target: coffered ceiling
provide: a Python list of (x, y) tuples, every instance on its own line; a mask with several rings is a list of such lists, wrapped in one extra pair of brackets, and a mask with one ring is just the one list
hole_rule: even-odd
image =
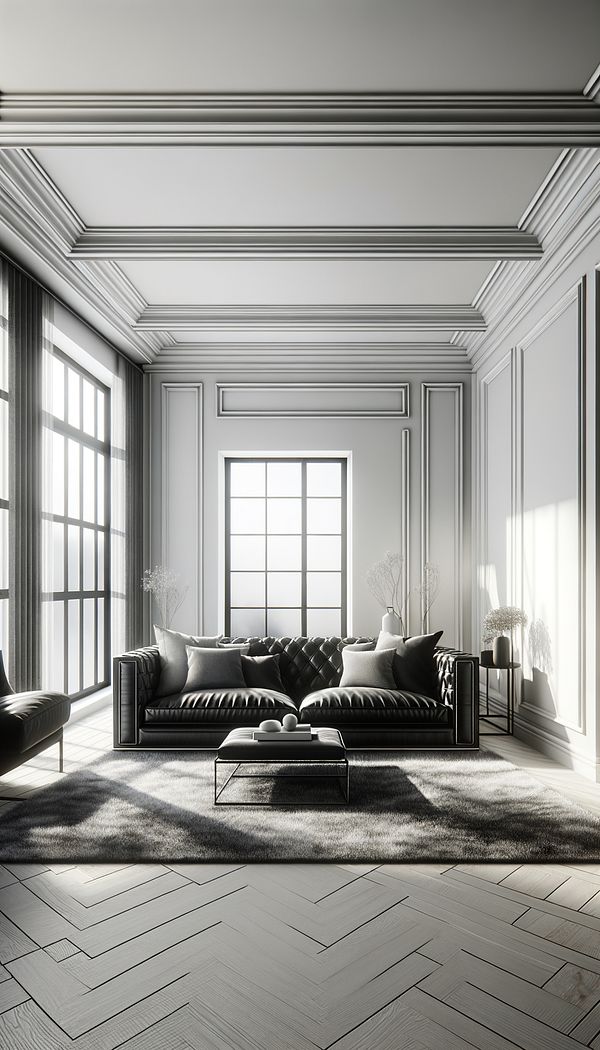
[(345, 344), (356, 367), (381, 359), (393, 366), (413, 353), (425, 362), (468, 360), (466, 334), (483, 332), (488, 320), (480, 290), (496, 278), (502, 259), (518, 273), (542, 265), (548, 230), (541, 209), (559, 182), (599, 148), (600, 4), (593, 0), (345, 0), (37, 0), (0, 0), (0, 245), (19, 259), (118, 346), (139, 361), (243, 368), (263, 360), (286, 362), (286, 347), (295, 346), (293, 361), (343, 367)]

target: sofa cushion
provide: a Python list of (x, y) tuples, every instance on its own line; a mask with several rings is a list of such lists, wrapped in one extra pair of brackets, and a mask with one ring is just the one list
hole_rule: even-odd
[(56, 732), (67, 722), (70, 716), (71, 702), (67, 696), (59, 693), (32, 691), (7, 696), (0, 699), (0, 752), (24, 753)]
[(242, 655), (242, 669), (245, 681), (247, 686), (271, 690), (285, 694), (285, 689), (281, 677), (278, 655), (253, 657)]
[(342, 650), (349, 643), (373, 641), (367, 638), (307, 637), (302, 636), (278, 638), (268, 637), (244, 639), (239, 637), (227, 641), (250, 642), (249, 656), (276, 654), (280, 655), (280, 671), (286, 694), (298, 702), (311, 692), (339, 684), (342, 665)]
[(395, 655), (395, 648), (383, 649), (376, 651), (355, 651), (346, 646), (342, 652), (343, 669), (340, 683), (340, 687), (374, 687), (394, 690), (395, 684), (392, 666)]
[(296, 705), (285, 695), (274, 691), (257, 688), (244, 688), (242, 689), (215, 689), (190, 692), (154, 699), (144, 708), (144, 723), (149, 724), (157, 724), (225, 722), (242, 723), (255, 726), (266, 717), (275, 717), (290, 712), (297, 714)]
[(412, 691), (433, 697), (436, 690), (436, 670), (434, 660), (435, 649), (443, 631), (439, 631), (432, 634), (416, 636), (406, 638), (381, 631), (376, 644), (376, 650), (387, 650), (391, 647), (396, 648), (396, 656), (392, 665), (397, 689)]
[(312, 693), (303, 700), (300, 706), (300, 720), (316, 725), (345, 722), (352, 724), (383, 722), (395, 722), (448, 724), (452, 711), (428, 696), (407, 691), (357, 687), (334, 687)]
[(227, 649), (186, 646), (188, 665), (188, 672), (183, 691), (187, 692), (211, 689), (244, 689), (246, 684), (242, 670), (241, 652), (238, 648)]
[(188, 664), (186, 652), (186, 646), (198, 646), (206, 648), (216, 648), (220, 636), (193, 636), (154, 625), (154, 630), (160, 656), (161, 674), (157, 689), (157, 696), (163, 696), (181, 692), (185, 684), (188, 672)]

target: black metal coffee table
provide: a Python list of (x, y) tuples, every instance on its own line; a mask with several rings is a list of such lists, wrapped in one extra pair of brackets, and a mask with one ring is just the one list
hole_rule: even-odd
[[(282, 743), (253, 739), (254, 728), (246, 727), (231, 731), (219, 747), (214, 762), (214, 805), (291, 806), (316, 806), (345, 805), (350, 801), (349, 766), (344, 742), (339, 730), (331, 728), (320, 728), (314, 731), (314, 737), (309, 741), (298, 741)], [(282, 779), (293, 777), (304, 780), (334, 779), (338, 781), (342, 796), (341, 801), (317, 803), (298, 800), (285, 802), (222, 801), (221, 796), (232, 780), (261, 778)], [(336, 772), (279, 772), (251, 773), (237, 772), (246, 765), (287, 766), (296, 767), (336, 767)], [(235, 767), (219, 786), (219, 769), (228, 766)]]

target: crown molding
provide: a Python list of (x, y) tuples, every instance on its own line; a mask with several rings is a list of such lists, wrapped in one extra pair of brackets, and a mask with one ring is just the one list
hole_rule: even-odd
[(171, 373), (201, 372), (206, 373), (260, 373), (275, 374), (279, 371), (286, 374), (294, 372), (310, 375), (317, 373), (369, 374), (420, 373), (470, 373), (471, 367), (465, 348), (437, 343), (410, 343), (278, 342), (255, 344), (239, 342), (225, 342), (216, 344), (180, 344), (162, 347), (154, 361), (145, 369), (150, 372)]
[(116, 263), (108, 260), (99, 262), (73, 261), (67, 258), (71, 245), (84, 228), (82, 221), (31, 154), (26, 149), (0, 151), (0, 226), (9, 230), (23, 246), (35, 254), (55, 276), (63, 280), (119, 334), (128, 353), (133, 349), (144, 362), (151, 361), (159, 347), (166, 339), (153, 334), (139, 333), (132, 329), (131, 322), (145, 308), (146, 303)]
[(542, 255), (542, 246), (533, 234), (516, 228), (491, 226), (405, 227), (381, 226), (347, 227), (186, 227), (86, 227), (77, 237), (68, 254), (74, 258), (103, 259), (188, 259), (403, 259), (420, 258), (533, 259)]
[(539, 295), (550, 287), (571, 262), (600, 231), (600, 153), (596, 150), (565, 151), (558, 161), (524, 216), (539, 238), (544, 248), (544, 255), (538, 263), (499, 261), (475, 297), (473, 305), (484, 313), (488, 325), (487, 332), (480, 334), (458, 329), (450, 340), (465, 346), (474, 367), (480, 367), (516, 325), (525, 317)]
[(135, 323), (136, 328), (143, 331), (184, 330), (223, 330), (227, 331), (272, 330), (387, 330), (476, 331), (485, 329), (485, 321), (480, 311), (470, 305), (320, 305), (265, 305), (149, 305), (141, 312)]
[(589, 79), (583, 90), (584, 96), (596, 102), (600, 96), (600, 64), (596, 69)]
[(537, 93), (405, 94), (378, 92), (350, 93), (181, 93), (159, 94), (113, 93), (7, 93), (0, 95), (0, 146), (86, 145), (267, 145), (271, 146), (476, 145), (600, 146), (600, 109), (592, 98), (576, 93)]

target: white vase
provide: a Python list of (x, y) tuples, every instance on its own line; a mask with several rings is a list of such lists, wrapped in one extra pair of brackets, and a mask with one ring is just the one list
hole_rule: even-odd
[(382, 618), (381, 628), (383, 632), (397, 635), (401, 634), (402, 628), (402, 624), (399, 616), (392, 610), (388, 609)]

